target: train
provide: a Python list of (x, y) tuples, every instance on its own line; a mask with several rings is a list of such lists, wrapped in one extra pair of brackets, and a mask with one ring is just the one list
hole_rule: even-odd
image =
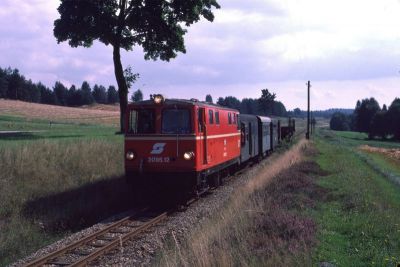
[(134, 194), (141, 197), (156, 188), (165, 192), (179, 192), (183, 195), (192, 194), (200, 194), (210, 188), (219, 186), (222, 182), (222, 177), (236, 171), (240, 167), (250, 162), (260, 161), (274, 151), (281, 141), (291, 137), (295, 131), (295, 121), (290, 119), (287, 126), (282, 126), (280, 121), (269, 117), (245, 114), (240, 114), (238, 110), (194, 99), (187, 100), (181, 99), (167, 99), (158, 94), (153, 96), (148, 100), (128, 104), (125, 120), (125, 139), (124, 143), (125, 155), (125, 171), (127, 182), (133, 186)]

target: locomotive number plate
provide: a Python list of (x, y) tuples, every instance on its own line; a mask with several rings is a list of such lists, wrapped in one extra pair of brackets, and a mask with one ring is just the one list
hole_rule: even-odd
[(148, 163), (168, 163), (170, 162), (170, 158), (168, 157), (148, 157)]

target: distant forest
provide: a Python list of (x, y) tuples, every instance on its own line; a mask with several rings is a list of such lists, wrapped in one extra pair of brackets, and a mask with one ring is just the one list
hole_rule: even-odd
[[(75, 107), (76, 106), (89, 105), (94, 103), (109, 104), (114, 104), (119, 102), (119, 96), (116, 88), (112, 85), (107, 87), (95, 84), (92, 89), (87, 81), (84, 81), (80, 87), (73, 85), (68, 88), (61, 82), (57, 81), (51, 89), (40, 82), (35, 83), (21, 75), (19, 70), (8, 67), (4, 69), (0, 68), (0, 98), (25, 101), (28, 102)], [(275, 100), (276, 95), (264, 88), (260, 98), (256, 99), (246, 98), (241, 101), (234, 97), (230, 96), (218, 99), (217, 104), (238, 109), (243, 113), (265, 115), (287, 116), (287, 112), (285, 106), (280, 102)], [(142, 91), (138, 90), (133, 92), (131, 101), (138, 101), (143, 100), (143, 96)], [(211, 94), (206, 101), (212, 102)]]
[[(111, 85), (106, 88), (106, 86), (95, 84), (92, 88), (87, 81), (83, 82), (79, 88), (73, 85), (68, 88), (60, 81), (56, 81), (52, 88), (47, 87), (40, 82), (35, 83), (20, 74), (19, 69), (6, 68), (0, 68), (0, 98), (55, 105), (75, 107), (77, 106), (88, 105), (95, 103), (106, 104), (112, 104), (119, 103), (119, 97), (117, 89)], [(275, 100), (277, 95), (271, 92), (267, 89), (262, 89), (261, 94), (259, 98), (245, 98), (240, 100), (233, 96), (219, 97), (216, 102), (217, 104), (237, 109), (242, 113), (247, 114), (299, 117), (306, 117), (308, 113), (297, 108), (292, 111), (287, 111), (283, 103)], [(313, 111), (311, 116), (329, 118), (335, 113), (339, 112), (347, 115), (352, 114), (354, 110), (350, 109), (331, 109), (323, 111)], [(143, 100), (143, 95), (140, 89), (133, 92), (131, 99), (132, 102)], [(211, 95), (207, 95), (206, 102), (213, 102)]]
[(330, 121), (330, 128), (334, 130), (343, 131), (355, 131), (367, 133), (370, 138), (378, 137), (383, 139), (392, 138), (400, 141), (400, 98), (395, 98), (388, 108), (385, 104), (381, 107), (375, 98), (367, 98), (357, 102), (356, 107), (353, 113), (348, 114), (341, 112), (334, 113)]
[(73, 84), (69, 89), (59, 81), (55, 82), (54, 86), (50, 89), (41, 83), (33, 83), (30, 79), (28, 80), (22, 75), (20, 74), (18, 69), (11, 69), (10, 67), (4, 69), (0, 68), (0, 98), (11, 99), (37, 103), (66, 106), (76, 106), (89, 105), (94, 103), (109, 104), (114, 104), (119, 102), (119, 97), (116, 88), (112, 85), (107, 88), (102, 85), (95, 84), (93, 88), (91, 88), (88, 82), (84, 81), (79, 89)]
[[(332, 117), (333, 115), (334, 114), (338, 112), (348, 115), (352, 114), (354, 111), (354, 109), (344, 109), (332, 108), (332, 109), (312, 111), (312, 117), (317, 118), (315, 117), (322, 118), (326, 118), (328, 119)], [(288, 112), (288, 116), (294, 117), (303, 118), (307, 117), (307, 111), (299, 110), (301, 109), (297, 108), (292, 111), (290, 111)]]

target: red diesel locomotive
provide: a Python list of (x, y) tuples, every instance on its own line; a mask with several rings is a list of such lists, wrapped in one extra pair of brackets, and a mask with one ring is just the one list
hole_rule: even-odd
[(125, 147), (125, 169), (127, 178), (139, 192), (156, 186), (165, 189), (178, 188), (183, 191), (188, 192), (200, 191), (210, 185), (218, 185), (220, 181), (219, 174), (221, 170), (226, 170), (239, 164), (241, 149), (241, 136), (239, 120), (239, 114), (237, 110), (195, 100), (164, 99), (161, 95), (154, 95), (151, 99), (128, 105), (126, 120)]

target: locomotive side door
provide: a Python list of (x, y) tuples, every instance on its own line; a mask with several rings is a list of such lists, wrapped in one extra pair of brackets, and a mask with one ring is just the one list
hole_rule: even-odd
[(252, 156), (253, 150), (253, 138), (252, 125), (253, 124), (249, 123), (249, 132), (248, 134), (249, 138), (248, 136), (249, 146), (249, 154), (252, 158), (253, 154)]
[(205, 108), (199, 108), (198, 111), (198, 124), (199, 133), (201, 133), (201, 135), (200, 144), (202, 149), (201, 150), (203, 162), (203, 164), (207, 164), (208, 163), (207, 158), (208, 149), (207, 148), (207, 134), (205, 114)]

